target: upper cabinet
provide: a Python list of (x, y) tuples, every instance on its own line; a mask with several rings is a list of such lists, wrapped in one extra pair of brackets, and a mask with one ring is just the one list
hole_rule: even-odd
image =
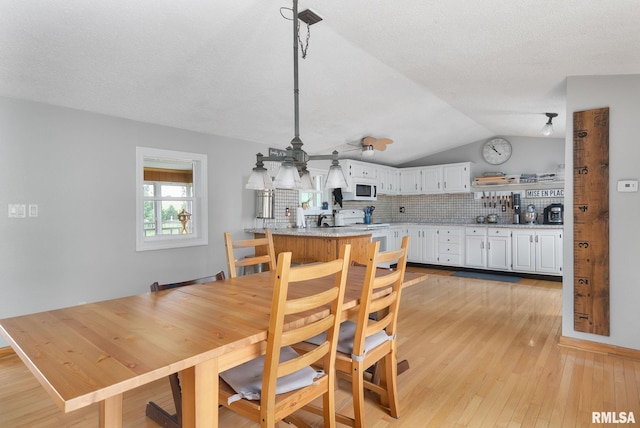
[(411, 168), (404, 168), (400, 169), (401, 184), (400, 189), (400, 194), (424, 194), (455, 193), (470, 192), (470, 162)]
[(394, 195), (398, 194), (407, 195), (471, 192), (470, 162), (466, 162), (423, 167), (397, 168), (348, 159), (341, 161), (348, 185), (346, 191), (352, 191), (353, 180), (373, 180), (378, 187), (378, 194)]

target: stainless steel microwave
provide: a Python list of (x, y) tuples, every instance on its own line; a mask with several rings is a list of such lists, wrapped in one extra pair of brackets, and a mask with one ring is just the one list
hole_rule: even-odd
[(373, 182), (363, 181), (354, 181), (352, 188), (354, 192), (343, 192), (343, 199), (349, 201), (375, 201), (377, 198), (377, 186)]

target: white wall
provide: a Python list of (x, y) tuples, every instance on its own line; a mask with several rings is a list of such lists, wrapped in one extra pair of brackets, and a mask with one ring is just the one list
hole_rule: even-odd
[[(240, 234), (243, 227), (253, 225), (254, 205), (253, 192), (243, 188), (255, 160), (255, 153), (264, 148), (257, 144), (191, 132), (25, 101), (0, 98), (0, 285), (2, 292), (0, 303), (0, 318), (145, 292), (153, 281), (175, 281), (208, 275), (226, 267), (222, 235), (226, 229)], [(144, 146), (208, 154), (209, 200), (209, 245), (190, 248), (135, 252), (135, 146)], [(12, 203), (39, 204), (38, 218), (7, 219), (7, 206)], [(7, 346), (1, 338), (0, 346)]]
[[(563, 307), (563, 336), (610, 344), (640, 350), (640, 270), (638, 266), (638, 244), (640, 240), (640, 193), (619, 193), (616, 189), (618, 179), (640, 179), (640, 142), (637, 130), (640, 117), (640, 75), (616, 76), (571, 77), (567, 79), (567, 130), (566, 139), (567, 189), (572, 189), (573, 146), (573, 112), (605, 107), (610, 108), (609, 149), (610, 288), (610, 315), (611, 325), (609, 337), (576, 332), (573, 327), (573, 215), (565, 215), (565, 229)], [(573, 206), (572, 192), (568, 192), (565, 200), (567, 208)]]
[[(478, 141), (410, 162), (402, 166), (411, 166), (434, 165), (467, 161), (472, 162), (471, 171), (472, 177), (480, 175), (484, 172), (502, 172), (510, 174), (555, 172), (559, 164), (564, 163), (565, 149), (564, 138), (530, 137), (504, 136), (512, 145), (513, 152), (511, 158), (502, 165), (491, 165), (485, 162), (482, 156), (482, 147), (487, 140)], [(541, 116), (540, 129), (546, 121)]]

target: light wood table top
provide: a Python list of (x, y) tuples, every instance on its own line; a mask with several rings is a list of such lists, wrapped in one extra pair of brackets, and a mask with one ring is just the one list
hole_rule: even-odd
[[(181, 370), (184, 374), (185, 426), (217, 426), (217, 403), (218, 373), (260, 354), (266, 339), (273, 285), (272, 271), (258, 274), (88, 304), (0, 320), (0, 332), (61, 409), (66, 413), (99, 401), (101, 426), (117, 427), (122, 425), (122, 393)], [(357, 307), (365, 270), (361, 267), (350, 267), (344, 302), (344, 316)], [(427, 275), (406, 272), (405, 286), (423, 281)], [(295, 287), (294, 293), (305, 293), (305, 287)], [(308, 287), (322, 286), (321, 281), (315, 284), (309, 281)]]

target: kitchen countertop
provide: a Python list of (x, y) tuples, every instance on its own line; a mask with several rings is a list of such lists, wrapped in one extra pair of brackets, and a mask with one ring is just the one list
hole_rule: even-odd
[[(320, 227), (298, 228), (294, 227), (288, 228), (271, 229), (272, 233), (278, 235), (304, 236), (327, 237), (336, 237), (355, 236), (370, 235), (376, 231), (382, 231), (387, 228), (371, 229), (353, 228), (347, 226), (343, 227)], [(413, 222), (391, 223), (389, 228), (412, 226), (438, 226), (461, 227), (483, 227), (487, 228), (491, 227), (516, 229), (529, 228), (563, 229), (563, 225), (540, 224), (511, 224), (503, 223), (491, 224), (485, 223), (481, 224), (470, 222), (431, 221), (429, 222)], [(249, 228), (244, 231), (248, 233), (264, 233), (264, 228)]]

